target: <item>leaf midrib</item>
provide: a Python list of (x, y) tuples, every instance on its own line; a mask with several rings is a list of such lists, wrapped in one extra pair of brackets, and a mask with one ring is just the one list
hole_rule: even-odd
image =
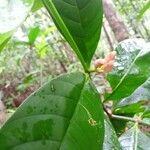
[(133, 133), (134, 142), (133, 145), (133, 150), (137, 150), (138, 144), (138, 124), (135, 124), (135, 131)]
[(64, 22), (61, 18), (58, 11), (57, 10), (55, 6), (52, 1), (53, 0), (48, 0), (50, 5), (51, 9), (53, 9), (53, 12), (50, 11), (48, 5), (47, 7), (47, 2), (46, 4), (45, 0), (41, 0), (43, 1), (43, 3), (49, 12), (51, 14), (55, 13), (56, 14), (52, 16), (55, 17), (56, 20), (59, 20), (62, 25), (62, 26), (66, 32), (67, 33), (67, 37), (69, 37), (66, 39), (70, 39), (70, 43), (71, 42), (76, 53), (78, 57), (79, 57), (85, 71), (86, 72), (88, 72), (88, 67), (84, 60), (84, 58), (83, 58), (81, 53), (80, 52), (79, 48), (76, 44), (74, 40), (74, 39), (69, 31), (66, 26)]
[(61, 143), (59, 149), (60, 150), (61, 150), (62, 143), (64, 142), (65, 138), (71, 123), (73, 118), (74, 118), (74, 115), (76, 111), (77, 107), (81, 97), (84, 87), (87, 81), (86, 82), (86, 78), (84, 78), (83, 86), (82, 87), (79, 98), (78, 97), (78, 102), (77, 103), (73, 114), (70, 120), (70, 122), (64, 136), (61, 141)]
[(121, 85), (128, 74), (131, 70), (136, 61), (140, 55), (142, 51), (142, 49), (137, 55), (130, 66), (126, 72), (120, 80), (119, 82), (114, 89), (112, 93), (113, 94), (111, 94), (105, 99), (106, 100), (104, 101), (109, 100), (109, 98), (113, 96), (116, 92), (117, 90)]

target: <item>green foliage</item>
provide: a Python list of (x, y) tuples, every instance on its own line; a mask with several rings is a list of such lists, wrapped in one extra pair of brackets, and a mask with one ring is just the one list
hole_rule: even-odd
[(150, 146), (150, 138), (139, 130), (137, 125), (136, 125), (130, 129), (123, 134), (119, 139), (120, 142), (122, 146), (122, 149), (125, 150), (129, 148), (130, 146), (130, 149), (137, 150), (135, 149), (140, 150), (147, 150)]
[(34, 4), (32, 8), (33, 13), (34, 12), (38, 10), (43, 7), (43, 5), (42, 0), (34, 0)]
[[(40, 36), (41, 39), (39, 43), (35, 43), (35, 46), (37, 50), (38, 55), (39, 53), (40, 58), (44, 58), (47, 54), (47, 52), (52, 50), (51, 44), (50, 46), (47, 42), (46, 39), (46, 37), (50, 34), (48, 33), (52, 33), (53, 35), (53, 33), (56, 29), (56, 27), (54, 26), (50, 27), (48, 27), (45, 31), (41, 32), (39, 33), (41, 33)], [(49, 46), (48, 48), (48, 44)]]
[[(0, 14), (4, 14), (0, 20), (0, 51), (2, 50), (9, 40), (13, 33), (22, 23), (26, 18), (32, 7), (34, 0), (23, 0), (13, 1), (15, 0), (5, 1), (5, 0), (1, 2), (3, 4), (1, 5), (0, 6)], [(13, 13), (13, 18), (12, 16)], [(16, 6), (18, 7), (15, 7)]]
[(103, 150), (121, 150), (121, 146), (118, 140), (118, 138), (112, 125), (108, 117), (106, 116), (104, 121), (105, 127), (105, 136), (104, 141)]
[(146, 11), (150, 9), (150, 2), (148, 1), (140, 11), (137, 17), (137, 19), (141, 19), (144, 15)]
[(33, 150), (34, 149), (38, 150), (45, 149), (63, 149), (61, 150), (69, 149), (93, 149), (97, 150), (102, 149), (104, 129), (103, 128), (103, 113), (98, 94), (93, 86), (84, 74), (80, 73), (73, 73), (67, 75), (61, 76), (51, 81), (45, 85), (27, 99), (26, 101), (15, 113), (7, 122), (3, 127), (0, 132), (0, 141), (1, 149), (14, 149), (18, 150), (25, 149)]
[(1, 52), (9, 40), (11, 36), (11, 33), (3, 33), (5, 34), (0, 34), (0, 52)]
[(102, 24), (102, 1), (100, 0), (84, 0), (80, 1), (80, 0), (67, 1), (47, 0), (43, 0), (43, 2), (45, 6), (53, 18), (58, 28), (63, 35), (69, 43), (79, 58), (86, 72), (87, 71), (88, 71), (90, 64), (92, 58), (97, 46), (100, 34), (100, 32)]
[[(98, 92), (92, 82), (90, 64), (98, 43), (102, 25), (102, 0), (45, 0), (39, 1), (27, 0), (11, 1), (10, 6), (12, 8), (16, 5), (22, 10), (23, 14), (20, 13), (18, 19), (15, 15), (13, 21), (8, 19), (8, 16), (4, 15), (5, 22), (3, 22), (0, 31), (0, 52), (13, 33), (26, 17), (30, 11), (34, 12), (39, 9), (44, 5), (53, 19), (59, 30), (76, 53), (84, 69), (82, 74), (77, 66), (78, 71), (70, 74), (66, 74), (51, 80), (30, 96), (26, 100), (16, 111), (0, 130), (0, 149), (5, 150), (13, 149), (18, 150), (30, 149), (28, 150), (46, 150), (50, 149), (73, 150), (79, 149), (84, 150), (122, 150), (130, 148), (134, 150), (139, 149), (147, 150), (150, 146), (149, 144), (150, 136), (146, 129), (150, 127), (150, 109), (149, 102), (150, 84), (149, 86), (150, 69), (149, 65), (150, 61), (150, 49), (147, 43), (137, 40), (126, 40), (120, 43), (116, 49), (117, 55), (116, 61), (112, 72), (108, 73), (107, 78), (113, 90), (111, 94), (101, 95)], [(58, 56), (58, 50), (53, 51), (53, 46), (47, 42), (46, 37), (57, 28), (53, 25), (44, 30), (40, 26), (36, 25), (35, 27), (30, 28), (27, 34), (27, 41), (16, 41), (16, 44), (21, 50), (24, 45), (27, 50), (20, 56), (17, 50), (13, 52), (13, 56), (17, 54), (16, 58), (16, 64), (22, 67), (22, 58), (28, 55), (32, 61), (27, 63), (24, 73), (24, 77), (17, 87), (18, 91), (23, 91), (35, 81), (39, 79), (42, 86), (43, 80), (43, 70), (44, 58), (48, 52), (53, 53), (57, 56), (52, 59), (57, 59), (62, 68), (66, 71), (63, 61), (65, 61), (63, 51), (61, 60)], [(30, 72), (31, 62), (36, 64), (34, 72)], [(99, 74), (105, 81), (105, 72)], [(0, 66), (0, 74), (5, 70), (3, 66)], [(0, 61), (5, 63), (7, 60), (4, 56)], [(35, 57), (41, 58), (41, 61), (35, 61)], [(96, 68), (93, 70), (99, 75), (98, 69)], [(53, 62), (50, 62), (48, 67), (47, 71)], [(62, 47), (58, 48), (60, 54)], [(58, 39), (65, 42), (63, 38)], [(102, 104), (101, 99), (106, 102)], [(10, 23), (6, 27), (6, 22)], [(12, 9), (10, 12), (16, 11)], [(39, 74), (40, 78), (36, 78)], [(127, 129), (125, 133), (121, 133)], [(99, 85), (103, 82), (101, 80)], [(108, 103), (107, 101), (113, 101)]]
[(144, 43), (140, 40), (136, 39), (138, 40), (126, 40), (120, 43), (116, 49), (117, 53), (117, 57), (116, 61), (114, 65), (114, 68), (112, 72), (108, 74), (107, 78), (111, 85), (113, 89), (113, 93), (107, 98), (118, 101), (123, 98), (129, 96), (136, 88), (142, 84), (149, 78), (150, 74), (149, 61), (150, 63), (150, 48), (148, 47), (146, 47), (146, 43)]
[[(118, 137), (122, 135), (125, 131), (125, 129), (128, 125), (127, 126), (128, 121), (122, 120), (118, 120), (114, 118), (110, 118), (110, 121), (114, 128), (115, 132), (116, 133)], [(131, 116), (132, 118), (132, 115), (130, 114), (124, 114), (124, 116)], [(115, 113), (114, 111), (113, 113)]]
[(31, 29), (28, 35), (29, 43), (29, 44), (33, 45), (40, 32), (40, 28), (39, 27), (35, 27)]
[(140, 86), (129, 96), (123, 99), (117, 104), (115, 112), (122, 113), (137, 113), (142, 112), (146, 109), (147, 109), (150, 99), (150, 79), (148, 79), (145, 83)]
[(36, 79), (35, 74), (38, 72), (34, 72), (29, 74), (22, 80), (21, 84), (18, 85), (17, 88), (18, 91), (25, 91)]

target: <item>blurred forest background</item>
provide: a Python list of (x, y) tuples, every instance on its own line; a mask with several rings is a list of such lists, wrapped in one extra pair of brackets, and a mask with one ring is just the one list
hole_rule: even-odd
[[(65, 39), (61, 36), (47, 12), (43, 7), (37, 11), (30, 13), (30, 15), (21, 27), (16, 32), (0, 55), (0, 99), (3, 103), (7, 109), (7, 113), (12, 113), (22, 102), (25, 98), (42, 85), (49, 80), (54, 77), (67, 72), (71, 72), (77, 69), (82, 70), (81, 66), (79, 62), (74, 54), (70, 49), (69, 45), (66, 43)], [(108, 52), (113, 50), (116, 46), (117, 43), (125, 39), (132, 38), (139, 38), (143, 39), (148, 42), (150, 39), (150, 10), (146, 11), (146, 12), (142, 18), (138, 19), (139, 11), (144, 7), (148, 0), (103, 0), (104, 9), (104, 13), (103, 26), (101, 38), (94, 58), (98, 58)]]

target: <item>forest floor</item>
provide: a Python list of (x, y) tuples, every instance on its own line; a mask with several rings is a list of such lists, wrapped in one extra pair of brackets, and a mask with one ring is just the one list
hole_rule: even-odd
[(20, 105), (30, 94), (34, 92), (36, 88), (33, 86), (30, 87), (25, 90), (26, 91), (20, 92), (16, 90), (17, 84), (15, 85), (7, 85), (9, 86), (0, 85), (0, 128), (12, 114), (19, 105), (20, 107)]

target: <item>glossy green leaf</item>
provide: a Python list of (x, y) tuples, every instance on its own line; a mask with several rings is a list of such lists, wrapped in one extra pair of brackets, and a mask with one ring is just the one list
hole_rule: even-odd
[(136, 124), (135, 126), (130, 129), (123, 134), (119, 139), (120, 143), (121, 143), (122, 147), (123, 150), (148, 150), (150, 147), (150, 138), (139, 130)]
[[(114, 119), (116, 118), (110, 118), (111, 124), (112, 124), (117, 135), (118, 136), (122, 135), (122, 132), (123, 134), (126, 128), (127, 122), (129, 121)], [(124, 116), (130, 116), (130, 114), (124, 114)]]
[(131, 95), (127, 97), (122, 99), (116, 106), (115, 111), (117, 113), (135, 113), (142, 112), (148, 107), (148, 103), (150, 103), (150, 77), (146, 82), (136, 89)]
[[(1, 51), (3, 47), (4, 47), (12, 35), (15, 30), (19, 27), (26, 18), (32, 7), (34, 0), (1, 0), (0, 2), (0, 51)], [(1, 40), (2, 38), (3, 40), (2, 42)]]
[(34, 44), (34, 43), (38, 36), (40, 32), (40, 28), (38, 26), (33, 28), (32, 28), (29, 33), (28, 36), (29, 42), (30, 44)]
[(102, 0), (43, 0), (43, 2), (45, 6), (53, 18), (56, 25), (60, 31), (69, 43), (79, 58), (83, 66), (86, 71), (89, 69), (90, 63), (97, 46), (99, 40), (101, 28), (102, 26)]
[(83, 73), (73, 73), (72, 74), (64, 75), (52, 80), (28, 98), (14, 114), (5, 124), (0, 131), (0, 142), (1, 150), (6, 150), (10, 149), (15, 150), (58, 150), (56, 149), (65, 150), (75, 150), (79, 149), (84, 150), (97, 150), (102, 149), (104, 132), (103, 125), (103, 112), (99, 98), (99, 96), (97, 92), (93, 86)]
[(118, 138), (112, 125), (110, 121), (106, 116), (104, 121), (105, 127), (105, 135), (103, 147), (103, 150), (121, 150), (121, 146), (118, 140)]
[(150, 75), (150, 44), (148, 44), (142, 40), (140, 39), (128, 39), (130, 40), (126, 40), (120, 43), (116, 49), (117, 53), (117, 56), (116, 61), (114, 65), (113, 71), (110, 73), (109, 73), (107, 78), (111, 85), (113, 90), (112, 94), (111, 94), (106, 98), (107, 100), (109, 99), (118, 101), (122, 99), (123, 98), (127, 97), (133, 93), (135, 89), (145, 82), (149, 77)]

